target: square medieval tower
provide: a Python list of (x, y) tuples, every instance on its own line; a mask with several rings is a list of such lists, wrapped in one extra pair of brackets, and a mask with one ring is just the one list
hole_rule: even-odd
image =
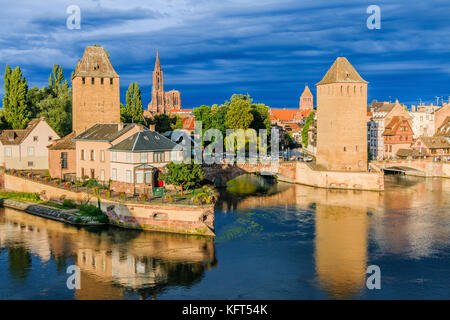
[(345, 57), (338, 57), (321, 81), (316, 84), (317, 88), (317, 148), (316, 163), (327, 170), (340, 171), (367, 171), (367, 86), (368, 82), (363, 79)]
[(111, 65), (109, 58), (105, 50), (99, 46), (87, 46), (82, 58), (78, 63), (72, 79), (72, 123), (73, 131), (79, 134), (97, 123), (120, 123), (120, 95), (119, 76)]

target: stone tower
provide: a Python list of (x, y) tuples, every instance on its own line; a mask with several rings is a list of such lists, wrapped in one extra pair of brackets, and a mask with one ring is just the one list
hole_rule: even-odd
[(313, 96), (308, 86), (306, 85), (304, 90), (300, 98), (299, 107), (300, 110), (313, 110)]
[(317, 85), (317, 150), (316, 163), (328, 170), (345, 171), (367, 171), (367, 82), (363, 79), (345, 57), (338, 57), (321, 81)]
[(151, 113), (159, 113), (157, 114), (167, 113), (173, 109), (181, 109), (181, 101), (180, 92), (176, 90), (172, 90), (164, 93), (163, 72), (161, 66), (159, 57), (159, 53), (157, 52), (156, 60), (154, 69), (153, 74), (152, 99), (148, 107), (148, 111)]
[(120, 123), (120, 95), (119, 76), (111, 65), (109, 58), (105, 50), (99, 46), (87, 46), (82, 58), (78, 63), (72, 79), (72, 121), (73, 131), (79, 134), (97, 123)]

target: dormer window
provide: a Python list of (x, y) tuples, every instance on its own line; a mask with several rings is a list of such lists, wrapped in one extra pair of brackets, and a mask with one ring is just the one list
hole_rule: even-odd
[(34, 142), (37, 142), (38, 140), (38, 136), (34, 136), (33, 139)]
[(95, 79), (93, 76), (91, 79), (91, 84), (94, 85), (95, 83)]

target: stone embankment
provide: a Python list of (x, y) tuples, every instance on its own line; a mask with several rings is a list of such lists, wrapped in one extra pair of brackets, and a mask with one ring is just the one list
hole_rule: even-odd
[(14, 209), (26, 212), (30, 214), (53, 220), (70, 224), (84, 226), (103, 225), (105, 224), (94, 221), (92, 217), (82, 216), (78, 214), (78, 209), (74, 209), (66, 210), (58, 209), (44, 205), (32, 203), (24, 201), (20, 201), (12, 199), (0, 199), (0, 206)]

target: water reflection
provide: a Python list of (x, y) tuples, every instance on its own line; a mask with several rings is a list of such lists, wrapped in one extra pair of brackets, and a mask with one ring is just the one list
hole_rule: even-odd
[(31, 255), (39, 257), (42, 263), (54, 262), (58, 271), (65, 272), (66, 266), (74, 263), (81, 268), (81, 289), (75, 292), (74, 299), (122, 299), (131, 295), (147, 298), (155, 298), (169, 286), (190, 286), (200, 281), (205, 271), (216, 265), (213, 240), (208, 238), (156, 233), (139, 232), (116, 229), (80, 229), (8, 209), (0, 209), (0, 248), (8, 248), (9, 273), (11, 278), (20, 280), (23, 284), (32, 265)]
[[(428, 179), (400, 176), (387, 176), (386, 181), (386, 192), (370, 192), (347, 190), (328, 190), (296, 185), (276, 184), (272, 188), (278, 192), (257, 197), (242, 195), (238, 198), (232, 193), (224, 191), (222, 202), (217, 206), (222, 212), (235, 211), (240, 212), (253, 211), (259, 208), (271, 208), (272, 215), (301, 215), (312, 207), (315, 233), (312, 238), (314, 245), (314, 259), (316, 275), (316, 283), (328, 297), (340, 299), (360, 297), (365, 289), (366, 277), (366, 269), (371, 261), (394, 255), (402, 259), (416, 259), (431, 257), (435, 254), (445, 254), (449, 239), (450, 180), (440, 179)], [(368, 245), (373, 246), (370, 253)], [(290, 210), (282, 210), (283, 207)]]

